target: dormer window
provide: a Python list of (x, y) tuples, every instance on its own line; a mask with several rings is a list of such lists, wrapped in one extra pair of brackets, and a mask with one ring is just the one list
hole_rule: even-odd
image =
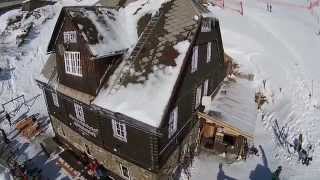
[(65, 71), (68, 75), (69, 74), (82, 77), (82, 69), (80, 59), (80, 52), (65, 51), (64, 53)]
[(202, 22), (201, 31), (202, 32), (211, 32), (211, 20), (206, 20)]
[(77, 41), (76, 31), (68, 31), (64, 32), (64, 43), (76, 43)]

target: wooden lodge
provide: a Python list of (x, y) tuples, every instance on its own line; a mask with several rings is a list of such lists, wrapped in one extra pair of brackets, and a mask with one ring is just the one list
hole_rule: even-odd
[[(162, 5), (158, 12), (153, 14), (146, 14), (140, 18), (137, 27), (139, 39), (132, 51), (128, 52), (128, 43), (125, 38), (126, 27), (118, 15), (119, 9), (103, 7), (64, 7), (58, 19), (47, 50), (50, 55), (37, 81), (44, 94), (48, 111), (57, 140), (65, 147), (81, 157), (85, 156), (92, 161), (96, 161), (108, 171), (107, 175), (110, 179), (121, 180), (159, 180), (178, 179), (182, 168), (186, 166), (185, 159), (191, 160), (198, 143), (199, 123), (197, 113), (201, 103), (202, 97), (212, 95), (226, 75), (223, 46), (221, 37), (219, 21), (214, 18), (202, 17), (192, 0), (172, 0)], [(143, 12), (147, 6), (141, 6), (136, 13)]]

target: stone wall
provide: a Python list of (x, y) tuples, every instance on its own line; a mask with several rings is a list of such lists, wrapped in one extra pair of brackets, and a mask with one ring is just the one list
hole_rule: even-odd
[(172, 154), (168, 159), (168, 160), (165, 164), (161, 169), (159, 175), (158, 175), (160, 180), (168, 180), (174, 179), (174, 175), (179, 165), (181, 166), (185, 156), (192, 150), (190, 147), (195, 146), (196, 148), (199, 137), (198, 138), (199, 130), (199, 122), (197, 122), (189, 133), (182, 142)]
[[(51, 115), (51, 119), (54, 130), (58, 135), (64, 138), (67, 142), (71, 144), (79, 150), (88, 154), (88, 156), (92, 156), (105, 166), (105, 168), (120, 176), (121, 176), (120, 164), (121, 164), (129, 168), (131, 179), (129, 180), (167, 180), (171, 178), (175, 171), (181, 163), (185, 155), (185, 153), (189, 151), (190, 146), (195, 145), (196, 141), (198, 137), (199, 126), (199, 122), (197, 122), (193, 129), (189, 133), (182, 142), (172, 154), (167, 161), (158, 174), (156, 174), (138, 166), (123, 159), (107, 151), (96, 145), (84, 138), (80, 135)], [(87, 153), (89, 150), (90, 154)]]
[(136, 165), (125, 160), (107, 151), (87, 140), (67, 126), (51, 115), (51, 119), (53, 127), (56, 133), (65, 139), (67, 142), (71, 144), (79, 150), (83, 152), (91, 152), (87, 156), (92, 156), (105, 166), (105, 168), (120, 176), (121, 176), (120, 164), (126, 166), (129, 170), (131, 178), (130, 180), (155, 180), (157, 176), (153, 173)]

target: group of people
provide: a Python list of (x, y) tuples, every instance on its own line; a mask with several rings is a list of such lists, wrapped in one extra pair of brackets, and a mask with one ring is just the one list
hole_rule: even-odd
[(272, 4), (271, 3), (267, 3), (267, 9), (266, 10), (271, 13), (272, 11)]
[(96, 159), (92, 160), (88, 158), (88, 156), (84, 153), (82, 153), (80, 158), (81, 160), (81, 164), (82, 162), (85, 167), (84, 170), (85, 171), (87, 172), (81, 172), (88, 174), (93, 179), (109, 180), (106, 169), (104, 168), (102, 164), (99, 163)]
[(294, 152), (298, 152), (298, 161), (301, 161), (303, 165), (304, 165), (308, 166), (310, 163), (311, 160), (312, 162), (312, 156), (311, 158), (309, 154), (312, 149), (312, 145), (308, 145), (306, 149), (303, 149), (302, 146), (302, 134), (299, 134), (299, 138), (298, 139), (296, 138), (294, 139), (293, 144)]
[(41, 174), (42, 170), (36, 167), (35, 168), (31, 160), (31, 159), (26, 161), (22, 164), (20, 164), (17, 162), (15, 160), (10, 169), (10, 171), (12, 175), (15, 179), (20, 179), (24, 180), (35, 179), (33, 180), (41, 179)]

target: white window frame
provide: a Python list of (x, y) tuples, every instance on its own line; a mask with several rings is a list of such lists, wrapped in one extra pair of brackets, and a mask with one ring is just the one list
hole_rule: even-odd
[(207, 47), (207, 60), (206, 61), (207, 63), (211, 61), (212, 55), (212, 43), (210, 42), (208, 42)]
[(74, 103), (74, 107), (75, 113), (77, 119), (84, 122), (85, 120), (84, 114), (83, 107), (77, 103)]
[(206, 79), (203, 84), (204, 89), (203, 92), (203, 96), (208, 96), (208, 89), (209, 83), (209, 79)]
[(196, 110), (200, 105), (201, 103), (202, 93), (202, 85), (201, 85), (197, 87), (196, 90), (196, 99), (195, 106)]
[(193, 48), (192, 62), (191, 65), (191, 73), (193, 73), (197, 70), (198, 64), (198, 54), (199, 48), (200, 47), (196, 46), (194, 47)]
[(64, 43), (77, 43), (77, 35), (76, 31), (67, 31), (63, 33), (64, 35)]
[(126, 124), (121, 122), (117, 120), (112, 119), (112, 123), (113, 135), (114, 137), (122, 141), (127, 142), (127, 137)]
[(169, 139), (174, 135), (177, 130), (178, 120), (178, 107), (179, 106), (175, 107), (173, 111), (170, 114), (168, 126), (168, 137)]
[[(121, 162), (120, 165), (121, 176), (127, 180), (130, 180), (131, 179), (130, 175), (130, 171), (128, 167), (124, 166)], [(123, 169), (124, 168), (128, 169), (127, 170), (128, 175), (127, 173), (128, 176), (125, 176)]]
[(201, 32), (211, 32), (211, 20), (206, 20), (202, 22), (201, 28)]
[(59, 104), (59, 102), (58, 97), (56, 92), (53, 92), (51, 93), (52, 97), (54, 106), (59, 107), (60, 107)]
[(72, 51), (65, 51), (64, 53), (65, 71), (68, 75), (69, 74), (77, 76), (82, 77), (82, 68), (80, 58), (80, 52)]

